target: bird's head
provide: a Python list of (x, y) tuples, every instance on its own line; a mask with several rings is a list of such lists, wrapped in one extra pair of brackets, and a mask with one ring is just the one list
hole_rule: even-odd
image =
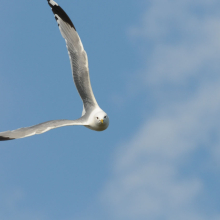
[(94, 116), (95, 124), (99, 127), (100, 131), (105, 130), (109, 125), (109, 118), (107, 114), (103, 111), (99, 111), (101, 112), (97, 112)]

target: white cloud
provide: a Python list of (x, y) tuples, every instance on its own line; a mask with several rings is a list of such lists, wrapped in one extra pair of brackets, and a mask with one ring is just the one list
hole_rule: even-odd
[(149, 44), (153, 48), (150, 54), (147, 55), (146, 66), (146, 70), (147, 74), (144, 74), (145, 80), (148, 85), (164, 83), (185, 83), (189, 78), (196, 77), (200, 74), (202, 68), (209, 66), (210, 71), (213, 71), (213, 67), (210, 65), (210, 61), (216, 61), (220, 59), (220, 22), (219, 24), (220, 16), (217, 14), (210, 15), (205, 13), (201, 14), (192, 13), (193, 9), (199, 9), (201, 8), (207, 11), (211, 10), (217, 2), (211, 3), (208, 1), (195, 2), (183, 1), (160, 0), (151, 2), (151, 3), (147, 12), (142, 19), (141, 27), (132, 28), (130, 31), (131, 35), (140, 38), (144, 38), (146, 43)]
[[(212, 134), (214, 128), (220, 130), (220, 118), (217, 117), (220, 111), (220, 92), (219, 83), (206, 88), (203, 88), (189, 100), (184, 103), (174, 105), (170, 108), (164, 110), (164, 112), (159, 113), (145, 124), (136, 135), (133, 139), (129, 141), (126, 145), (120, 148), (120, 152), (117, 153), (114, 170), (114, 177), (106, 187), (105, 193), (104, 197), (114, 209), (118, 215), (121, 215), (126, 218), (137, 219), (147, 217), (153, 219), (158, 218), (163, 215), (168, 219), (179, 219), (183, 213), (187, 214), (187, 219), (200, 219), (200, 217), (195, 218), (196, 214), (192, 211), (198, 201), (198, 197), (202, 195), (204, 189), (202, 177), (193, 172), (194, 176), (185, 176), (182, 170), (190, 164), (193, 156), (204, 145), (211, 150), (215, 150), (212, 145)], [(208, 94), (216, 94), (214, 98), (209, 97)], [(220, 144), (220, 139), (218, 138), (216, 143)], [(212, 156), (208, 159), (213, 160)], [(209, 219), (210, 217), (202, 219)]]
[[(155, 0), (151, 1), (139, 27), (132, 28), (130, 32), (137, 39), (144, 39), (143, 48), (151, 47), (150, 52), (145, 54), (147, 62), (143, 64), (146, 70), (142, 74), (142, 78), (146, 80), (143, 86), (147, 85), (155, 102), (156, 110), (154, 114), (146, 118), (145, 122), (129, 141), (118, 148), (113, 166), (112, 177), (106, 185), (102, 195), (102, 200), (113, 214), (114, 219), (138, 220), (147, 219), (157, 220), (162, 219), (174, 220), (178, 219), (197, 220), (220, 219), (218, 210), (209, 210), (209, 207), (203, 208), (200, 200), (212, 189), (207, 188), (206, 179), (202, 174), (207, 166), (214, 171), (214, 166), (219, 160), (220, 152), (219, 148), (220, 144), (219, 134), (220, 130), (220, 68), (219, 64), (220, 56), (220, 16), (214, 11), (219, 3), (214, 0), (193, 1), (185, 0), (176, 1), (172, 0)], [(179, 86), (181, 91), (184, 95), (178, 100), (170, 98), (163, 100), (157, 98), (157, 91), (163, 90), (164, 86), (171, 89)], [(198, 155), (202, 151), (206, 152), (204, 158)], [(194, 89), (190, 91), (187, 86), (192, 85)]]

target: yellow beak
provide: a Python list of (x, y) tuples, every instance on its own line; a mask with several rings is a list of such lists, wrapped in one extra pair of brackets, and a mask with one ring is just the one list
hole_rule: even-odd
[(99, 120), (102, 122), (103, 125), (103, 119)]

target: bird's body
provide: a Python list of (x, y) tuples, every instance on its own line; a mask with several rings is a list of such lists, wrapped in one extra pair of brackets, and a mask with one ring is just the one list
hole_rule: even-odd
[(103, 131), (108, 127), (109, 123), (109, 119), (107, 115), (99, 106), (97, 102), (93, 93), (90, 81), (88, 64), (88, 60), (86, 52), (83, 47), (82, 43), (78, 34), (72, 22), (68, 16), (64, 11), (55, 1), (51, 0), (47, 0), (49, 5), (53, 11), (54, 15), (59, 27), (61, 34), (65, 40), (68, 52), (70, 59), (71, 66), (74, 82), (81, 98), (83, 102), (83, 108), (82, 117), (76, 120), (55, 120), (46, 122), (36, 125), (30, 127), (22, 128), (12, 131), (0, 132), (0, 141), (16, 139), (31, 136), (36, 134), (40, 134), (55, 128), (65, 126), (78, 125), (82, 125), (92, 130), (99, 131)]

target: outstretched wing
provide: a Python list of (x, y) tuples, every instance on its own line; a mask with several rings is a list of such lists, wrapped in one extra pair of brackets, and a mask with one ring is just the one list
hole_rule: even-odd
[(70, 59), (73, 76), (74, 81), (77, 89), (82, 100), (86, 111), (98, 105), (94, 96), (91, 86), (90, 81), (88, 64), (88, 60), (86, 52), (83, 47), (82, 43), (78, 34), (72, 22), (68, 16), (64, 11), (55, 1), (51, 0), (47, 0), (49, 5), (51, 8), (54, 14), (58, 24), (61, 33), (66, 42), (68, 52)]
[(55, 128), (66, 126), (77, 125), (86, 125), (84, 118), (79, 118), (81, 119), (73, 120), (54, 120), (46, 122), (29, 127), (17, 129), (17, 130), (10, 131), (0, 132), (0, 141), (3, 141), (17, 139), (26, 137), (31, 136), (36, 134), (40, 134)]

